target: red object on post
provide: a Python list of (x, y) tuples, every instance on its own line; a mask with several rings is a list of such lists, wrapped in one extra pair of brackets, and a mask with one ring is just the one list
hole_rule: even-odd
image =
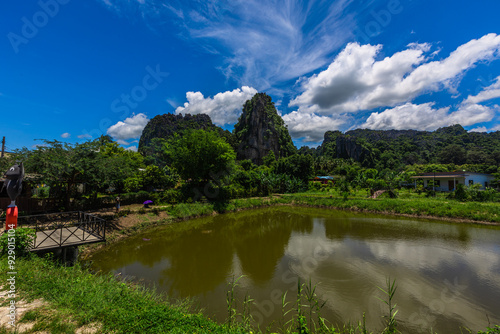
[(16, 206), (12, 207), (8, 207), (6, 213), (6, 230), (15, 229), (17, 228), (18, 216), (18, 207)]

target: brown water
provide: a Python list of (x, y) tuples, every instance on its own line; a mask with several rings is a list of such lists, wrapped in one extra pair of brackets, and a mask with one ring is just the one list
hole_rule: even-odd
[(253, 316), (262, 328), (281, 318), (281, 296), (286, 290), (291, 300), (295, 299), (297, 279), (317, 284), (317, 293), (326, 303), (322, 315), (334, 324), (359, 321), (365, 311), (368, 326), (373, 330), (382, 330), (386, 306), (376, 297), (385, 298), (377, 287), (385, 287), (387, 277), (396, 278), (398, 287), (395, 299), (399, 312), (397, 316), (399, 329), (404, 333), (429, 333), (431, 329), (440, 334), (460, 332), (460, 327), (467, 327), (474, 330), (485, 329), (488, 324), (487, 315), (492, 324), (500, 324), (500, 228), (375, 215), (357, 214), (331, 210), (278, 207), (215, 216), (183, 222), (153, 230), (121, 241), (93, 256), (93, 268), (142, 281), (174, 297), (194, 297), (198, 306), (203, 308), (205, 314), (222, 322), (227, 314), (225, 298), (229, 280), (244, 275), (236, 291), (240, 303), (247, 292), (254, 299)]

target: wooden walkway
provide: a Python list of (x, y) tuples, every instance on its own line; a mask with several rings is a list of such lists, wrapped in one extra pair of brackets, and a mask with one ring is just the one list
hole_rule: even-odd
[(74, 226), (70, 227), (63, 227), (56, 229), (41, 231), (36, 232), (36, 236), (34, 244), (31, 250), (36, 251), (53, 249), (70, 246), (76, 246), (105, 241), (101, 236), (93, 234), (78, 226)]
[(18, 217), (18, 227), (34, 228), (36, 235), (31, 251), (34, 252), (45, 250), (51, 250), (93, 243), (106, 241), (106, 224), (105, 220), (96, 216), (83, 212), (75, 212), (55, 213), (51, 214), (28, 216), (22, 216)]

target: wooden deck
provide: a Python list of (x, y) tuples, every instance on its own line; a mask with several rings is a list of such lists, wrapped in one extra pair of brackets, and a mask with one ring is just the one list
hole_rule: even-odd
[(34, 252), (45, 250), (50, 250), (106, 241), (106, 221), (94, 215), (83, 212), (76, 211), (74, 212), (68, 212), (29, 216), (20, 216), (18, 219), (18, 227), (25, 227), (35, 229), (36, 235), (33, 245), (30, 250)]
[(36, 234), (35, 244), (31, 250), (34, 251), (48, 250), (53, 249), (70, 246), (75, 246), (105, 241), (102, 237), (89, 232), (81, 227), (75, 226), (70, 227), (63, 227), (56, 229), (41, 231), (37, 231)]

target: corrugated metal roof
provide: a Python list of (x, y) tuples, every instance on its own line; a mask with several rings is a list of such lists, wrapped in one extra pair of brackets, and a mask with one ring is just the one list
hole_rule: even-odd
[(421, 175), (410, 177), (413, 179), (428, 179), (437, 178), (464, 178), (469, 175), (461, 174), (448, 174), (440, 175), (436, 174), (435, 177), (432, 173), (431, 175)]
[(420, 178), (424, 179), (431, 178), (464, 178), (471, 175), (481, 175), (492, 176), (491, 174), (479, 173), (473, 172), (464, 171), (460, 172), (437, 172), (425, 173), (410, 177), (413, 179), (417, 179)]

